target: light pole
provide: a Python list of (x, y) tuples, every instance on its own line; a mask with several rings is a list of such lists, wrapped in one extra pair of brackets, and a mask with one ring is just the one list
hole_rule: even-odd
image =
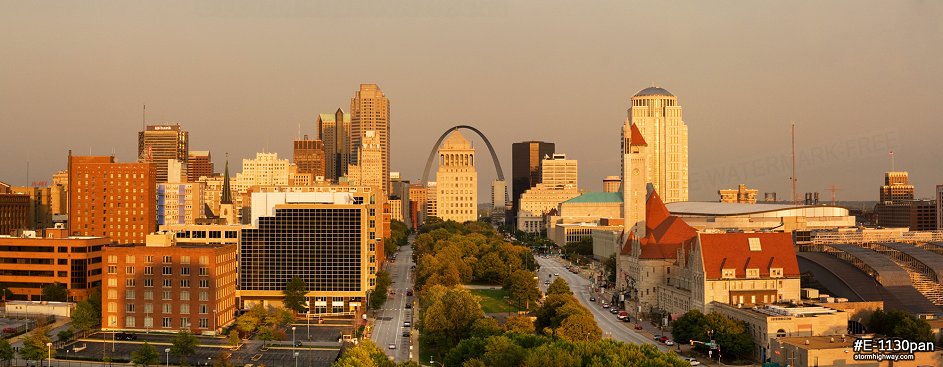
[(166, 360), (166, 366), (170, 367), (169, 366), (169, 353), (171, 349), (169, 348), (165, 348)]
[(112, 351), (114, 354), (115, 350), (115, 342), (116, 336), (115, 338), (116, 332), (115, 330), (114, 330), (116, 326), (116, 320), (111, 321), (113, 340), (112, 347)]
[(51, 366), (51, 361), (52, 357), (51, 350), (52, 343), (50, 342), (46, 342), (47, 350), (48, 366), (52, 367)]
[(295, 335), (296, 327), (294, 326), (292, 326), (292, 349), (295, 349)]
[(298, 362), (299, 352), (294, 352), (293, 354), (295, 361), (295, 367), (299, 366), (298, 365)]
[(218, 317), (217, 313), (217, 309), (214, 309), (213, 311), (214, 315), (213, 326), (213, 335), (217, 335), (217, 322)]

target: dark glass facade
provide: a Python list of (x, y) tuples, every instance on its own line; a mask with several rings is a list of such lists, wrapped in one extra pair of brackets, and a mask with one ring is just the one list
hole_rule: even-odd
[(260, 217), (257, 229), (243, 229), (239, 265), (241, 276), (239, 289), (251, 291), (281, 291), (292, 278), (299, 277), (308, 285), (309, 292), (366, 291), (361, 288), (363, 246), (362, 241), (362, 217), (366, 214), (362, 208), (340, 208), (331, 206), (317, 207), (304, 205), (297, 208), (275, 208), (275, 217)]
[(509, 214), (507, 223), (515, 227), (517, 222), (516, 218), (519, 207), (520, 197), (524, 191), (537, 185), (541, 179), (540, 171), (542, 161), (545, 156), (552, 156), (555, 151), (555, 144), (553, 143), (538, 141), (530, 141), (526, 142), (512, 143), (512, 177), (511, 200), (512, 208)]

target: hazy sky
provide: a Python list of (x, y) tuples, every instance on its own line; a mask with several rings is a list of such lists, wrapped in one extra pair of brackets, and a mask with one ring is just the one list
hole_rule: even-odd
[[(788, 197), (789, 122), (798, 123), (799, 191), (821, 191), (833, 184), (840, 185), (839, 198), (875, 200), (893, 149), (899, 170), (908, 170), (920, 196), (931, 197), (935, 184), (943, 184), (941, 139), (943, 103), (943, 1), (690, 1), (684, 2), (630, 1), (300, 1), (0, 2), (0, 125), (2, 129), (0, 180), (14, 184), (26, 184), (26, 161), (30, 161), (30, 180), (48, 180), (54, 171), (65, 168), (67, 153), (106, 155), (114, 151), (121, 162), (135, 159), (142, 104), (147, 104), (147, 123), (180, 122), (190, 133), (192, 150), (211, 150), (220, 171), (227, 151), (236, 165), (262, 150), (278, 152), (280, 157), (291, 158), (291, 142), (299, 130), (314, 136), (316, 115), (348, 107), (358, 83), (377, 83), (392, 101), (392, 168), (415, 182), (438, 135), (455, 124), (473, 124), (490, 137), (509, 177), (511, 143), (526, 140), (555, 141), (557, 150), (579, 160), (581, 187), (600, 191), (603, 176), (619, 174), (619, 132), (632, 94), (655, 83), (678, 95), (689, 128), (691, 200), (717, 200), (716, 189), (741, 183)], [(494, 173), (483, 144), (476, 139), (483, 202)]]

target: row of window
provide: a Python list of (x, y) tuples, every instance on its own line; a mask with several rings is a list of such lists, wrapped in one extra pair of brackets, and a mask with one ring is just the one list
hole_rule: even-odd
[[(178, 301), (190, 301), (190, 291), (180, 291)], [(107, 299), (112, 300), (118, 300), (118, 294), (117, 290), (111, 289), (107, 291)], [(154, 291), (150, 290), (143, 290), (143, 300), (154, 300)], [(161, 291), (161, 300), (173, 300), (173, 291)], [(136, 299), (136, 290), (125, 290), (125, 300), (131, 300)], [(198, 301), (207, 301), (209, 300), (207, 291), (200, 291), (198, 294)]]

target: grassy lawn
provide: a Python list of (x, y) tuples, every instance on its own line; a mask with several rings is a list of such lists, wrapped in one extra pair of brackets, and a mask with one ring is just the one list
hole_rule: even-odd
[(525, 310), (522, 308), (518, 308), (515, 301), (510, 305), (508, 305), (507, 300), (504, 299), (505, 296), (509, 296), (509, 292), (502, 289), (471, 289), (472, 294), (480, 297), (480, 303), (484, 312), (487, 313), (498, 313), (511, 311), (512, 312)]

